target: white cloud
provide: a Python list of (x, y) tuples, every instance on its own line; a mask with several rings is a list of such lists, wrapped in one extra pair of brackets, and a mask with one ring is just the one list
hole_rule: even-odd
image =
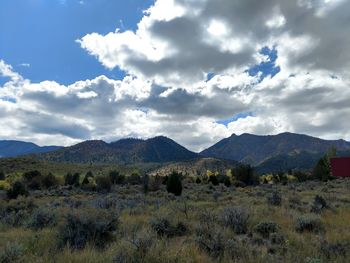
[[(0, 99), (0, 119), (7, 127), (0, 131), (0, 137), (26, 139), (30, 138), (41, 143), (67, 144), (85, 139), (97, 139), (114, 140), (124, 136), (151, 137), (157, 135), (169, 136), (193, 150), (199, 150), (233, 133), (273, 134), (286, 131), (304, 133), (330, 139), (341, 138), (350, 139), (350, 126), (345, 120), (350, 119), (350, 72), (350, 35), (344, 33), (350, 31), (349, 17), (350, 1), (304, 0), (272, 0), (262, 1), (248, 0), (244, 1), (232, 0), (159, 0), (146, 11), (135, 32), (118, 29), (105, 35), (91, 33), (76, 41), (90, 54), (94, 56), (106, 67), (111, 69), (119, 67), (128, 74), (123, 80), (113, 80), (103, 76), (90, 80), (80, 81), (68, 86), (51, 81), (33, 83), (23, 78), (4, 62), (0, 60), (0, 74), (11, 79), (0, 90), (0, 98), (13, 98), (17, 103)], [(261, 75), (251, 77), (246, 71), (253, 65), (269, 61), (269, 57), (258, 52), (265, 45), (278, 52), (276, 64), (281, 70), (275, 77), (267, 76), (260, 82)], [(229, 119), (242, 112), (252, 112), (253, 115), (233, 121), (226, 126), (215, 121)], [(215, 76), (207, 80), (209, 72)]]

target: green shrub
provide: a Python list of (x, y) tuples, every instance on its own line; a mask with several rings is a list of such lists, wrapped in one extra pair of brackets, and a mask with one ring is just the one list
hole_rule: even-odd
[(174, 171), (174, 172), (171, 173), (167, 181), (167, 185), (166, 186), (167, 192), (172, 193), (176, 196), (180, 196), (182, 192), (182, 175)]
[(248, 186), (251, 185), (255, 185), (259, 184), (259, 177), (256, 175), (253, 167), (249, 165), (242, 164), (238, 166), (234, 171), (235, 178), (239, 181), (243, 182), (244, 184)]
[(74, 186), (78, 187), (80, 184), (80, 174), (78, 173), (70, 174), (72, 173), (68, 173), (65, 175), (64, 182), (65, 180), (65, 185)]
[(10, 199), (15, 199), (19, 196), (28, 196), (29, 193), (28, 192), (25, 186), (22, 182), (18, 181), (16, 181), (7, 192), (7, 197)]
[(2, 171), (0, 171), (0, 180), (5, 180), (5, 176), (6, 177), (4, 172)]
[(125, 182), (125, 176), (119, 173), (120, 172), (113, 170), (115, 171), (110, 171), (109, 174), (110, 179), (113, 185), (114, 184), (124, 184)]
[(88, 172), (87, 172), (82, 182), (82, 185), (88, 185), (90, 182), (91, 178), (94, 178), (94, 176), (92, 172), (90, 171)]
[(293, 174), (294, 177), (297, 178), (298, 181), (300, 182), (304, 182), (313, 178), (311, 176), (310, 173), (308, 173), (300, 171), (294, 171)]
[(160, 187), (161, 189), (163, 178), (158, 175), (154, 176), (152, 176), (149, 181), (149, 191), (154, 192), (160, 190)]
[(223, 214), (223, 221), (225, 226), (230, 228), (237, 234), (244, 234), (247, 232), (248, 228), (248, 224), (250, 216), (247, 210), (241, 207), (229, 207), (224, 209)]
[(226, 242), (222, 233), (223, 231), (219, 229), (213, 228), (207, 228), (207, 227), (203, 225), (196, 229), (195, 236), (195, 241), (199, 248), (207, 253), (214, 258), (218, 258), (223, 256), (224, 255)]
[(219, 185), (219, 181), (216, 175), (210, 175), (208, 181), (208, 183), (210, 183), (215, 186)]
[(231, 177), (225, 176), (224, 179), (223, 183), (226, 187), (230, 187), (232, 184), (230, 178)]
[(113, 232), (117, 230), (118, 222), (118, 216), (101, 210), (97, 211), (88, 211), (82, 211), (70, 213), (66, 215), (64, 223), (59, 227), (59, 231), (58, 236), (60, 246), (63, 247), (67, 245), (74, 249), (82, 249), (89, 243), (99, 248), (103, 248), (110, 242), (114, 240)]
[(45, 209), (39, 209), (35, 211), (34, 212), (29, 221), (27, 225), (28, 227), (33, 229), (36, 230), (43, 229), (43, 228), (56, 225), (57, 221), (57, 215), (53, 212), (51, 210)]
[(6, 247), (0, 252), (0, 263), (13, 263), (18, 262), (19, 258), (23, 255), (24, 251), (23, 246), (17, 243), (7, 243)]
[(326, 241), (325, 241), (321, 243), (321, 247), (320, 248), (321, 252), (325, 255), (328, 260), (334, 257), (336, 257), (341, 256), (345, 258), (346, 256), (350, 254), (350, 243), (346, 242), (340, 242), (330, 243)]
[(110, 192), (112, 185), (112, 181), (111, 183), (110, 177), (106, 176), (98, 176), (96, 179), (97, 190), (99, 191), (106, 192)]
[(11, 200), (7, 202), (1, 203), (0, 210), (0, 221), (4, 224), (15, 227), (21, 226), (25, 223), (29, 216), (36, 207), (37, 206), (33, 203), (32, 199), (24, 198), (20, 198), (19, 196), (19, 198)]
[(311, 207), (311, 212), (315, 213), (319, 213), (321, 212), (328, 207), (326, 200), (321, 196), (317, 195), (316, 195), (314, 199), (313, 203)]
[(40, 172), (36, 170), (33, 171), (25, 172), (23, 175), (25, 182), (28, 188), (32, 190), (38, 190), (42, 189), (42, 182), (43, 178)]
[(126, 182), (132, 185), (140, 185), (142, 183), (142, 179), (139, 174), (135, 173), (130, 174), (132, 175), (126, 177)]
[(148, 174), (145, 174), (142, 178), (143, 186), (143, 190), (144, 194), (147, 194), (149, 191), (149, 183), (150, 179)]
[(56, 187), (59, 185), (59, 181), (58, 178), (51, 173), (48, 174), (42, 178), (42, 183), (43, 187), (47, 188), (45, 189)]
[(324, 232), (324, 227), (319, 217), (317, 217), (313, 215), (307, 215), (297, 218), (296, 227), (295, 226), (296, 231), (301, 233), (305, 232), (320, 233)]
[(282, 203), (282, 197), (280, 193), (276, 191), (275, 190), (272, 194), (267, 197), (267, 200), (268, 204), (275, 206), (280, 206)]
[(41, 190), (42, 188), (42, 177), (40, 176), (39, 176), (32, 178), (28, 183), (27, 181), (27, 185), (29, 189), (34, 190)]
[(264, 238), (269, 238), (270, 236), (270, 234), (277, 232), (278, 228), (279, 228), (277, 224), (273, 222), (261, 222), (255, 226), (253, 231), (259, 234)]
[(152, 219), (150, 222), (151, 228), (156, 232), (158, 236), (164, 236), (169, 238), (171, 237), (178, 236), (182, 236), (187, 233), (187, 229), (186, 225), (179, 221), (176, 225), (172, 225), (166, 218), (158, 218), (156, 219)]
[(23, 176), (27, 182), (31, 181), (33, 178), (37, 177), (41, 177), (41, 173), (39, 171), (35, 170), (33, 171), (25, 172), (23, 175)]

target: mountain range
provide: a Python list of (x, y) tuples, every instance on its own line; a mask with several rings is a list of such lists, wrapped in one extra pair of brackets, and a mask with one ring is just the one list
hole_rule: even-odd
[(43, 153), (57, 150), (63, 148), (59, 146), (45, 146), (41, 147), (33, 143), (29, 142), (18, 141), (12, 140), (3, 140), (1, 141), (0, 142), (0, 157), (4, 158), (5, 157), (16, 157), (21, 155), (32, 154)]
[(67, 147), (50, 146), (46, 147), (41, 147), (31, 143), (15, 141), (0, 141), (0, 157), (11, 157), (30, 154), (34, 158), (51, 162), (80, 163), (98, 163), (131, 164), (152, 163), (164, 166), (159, 169), (159, 173), (176, 168), (192, 172), (204, 170), (206, 166), (214, 167), (218, 171), (226, 168), (239, 162), (252, 164), (259, 173), (286, 171), (291, 169), (308, 170), (312, 168), (320, 157), (326, 153), (332, 147), (336, 147), (340, 155), (350, 155), (350, 142), (343, 140), (325, 140), (306, 135), (290, 133), (282, 133), (277, 135), (260, 136), (251, 134), (233, 135), (220, 141), (207, 149), (199, 153), (192, 152), (169, 138), (160, 136), (145, 140), (131, 138), (109, 143), (99, 140), (85, 141), (75, 145)]
[(36, 155), (39, 159), (56, 162), (81, 163), (113, 163), (126, 164), (149, 163), (163, 163), (190, 160), (198, 157), (198, 154), (190, 151), (169, 138), (163, 136), (159, 136), (146, 140), (129, 138), (110, 143), (107, 143), (103, 141), (87, 141), (55, 151)]

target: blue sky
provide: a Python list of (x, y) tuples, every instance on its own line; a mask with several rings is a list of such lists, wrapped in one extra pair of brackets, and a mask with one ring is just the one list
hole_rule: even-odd
[(194, 150), (200, 150), (234, 133), (275, 134), (283, 132), (303, 133), (327, 139), (350, 138), (349, 123), (338, 121), (340, 117), (350, 119), (350, 48), (350, 23), (343, 23), (349, 20), (350, 1), (265, 1), (219, 0), (186, 1), (182, 0), (0, 0), (0, 124), (0, 139), (14, 139), (32, 141), (41, 144), (69, 145), (88, 139), (114, 140), (127, 137), (148, 138), (163, 134)]
[(79, 80), (91, 79), (102, 74), (112, 78), (121, 78), (124, 74), (117, 69), (111, 70), (105, 69), (94, 57), (87, 54), (75, 40), (80, 38), (89, 33), (94, 32), (105, 34), (112, 32), (117, 28), (124, 30), (130, 29), (134, 31), (143, 15), (142, 11), (149, 7), (154, 0), (83, 0), (0, 0), (0, 58), (4, 60), (23, 76), (34, 82), (39, 82), (45, 80), (53, 80), (66, 85)]

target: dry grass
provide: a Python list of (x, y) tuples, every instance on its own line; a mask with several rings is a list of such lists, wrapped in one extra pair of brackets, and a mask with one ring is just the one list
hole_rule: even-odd
[[(10, 244), (20, 243), (24, 251), (18, 262), (146, 262), (154, 263), (161, 262), (272, 262), (307, 262), (312, 259), (316, 262), (349, 262), (350, 252), (350, 193), (349, 180), (337, 180), (326, 183), (320, 182), (307, 182), (290, 185), (260, 186), (248, 188), (227, 188), (221, 185), (214, 187), (204, 184), (186, 183), (182, 197), (176, 198), (165, 191), (164, 186), (158, 191), (145, 196), (140, 186), (118, 186), (108, 195), (93, 193), (75, 193), (74, 189), (66, 196), (52, 196), (48, 193), (32, 193), (31, 197), (37, 206), (57, 211), (59, 226), (64, 222), (64, 216), (72, 211), (79, 212), (79, 209), (90, 208), (119, 213), (119, 229), (114, 233), (115, 241), (109, 243), (105, 249), (99, 249), (90, 244), (81, 250), (74, 250), (68, 247), (59, 248), (57, 238), (58, 226), (37, 231), (29, 230), (25, 225), (14, 227), (5, 223), (0, 223), (0, 251)], [(322, 195), (330, 206), (318, 215), (325, 229), (324, 233), (300, 233), (295, 230), (297, 218), (310, 212), (315, 195)], [(221, 233), (223, 237), (224, 252), (215, 258), (200, 248), (196, 242), (198, 228), (207, 223), (210, 229)], [(225, 207), (242, 206), (249, 212), (248, 233), (236, 236), (231, 229), (224, 226), (221, 218)], [(169, 238), (156, 236), (150, 226), (151, 218), (164, 217), (175, 223), (181, 221), (187, 226), (186, 235)], [(280, 244), (272, 244), (272, 240), (264, 238), (253, 232), (254, 226), (261, 222), (275, 222), (278, 226), (278, 235), (284, 237)], [(332, 250), (327, 256), (321, 248), (322, 242), (346, 244), (346, 256)], [(267, 201), (267, 196), (277, 190), (282, 193), (282, 206), (270, 206)], [(105, 208), (95, 208), (95, 200), (115, 200), (117, 206)], [(148, 243), (143, 251), (138, 246), (138, 239)], [(4, 209), (9, 204), (2, 200), (0, 208)], [(80, 205), (76, 208), (73, 201), (80, 201)], [(218, 197), (214, 199), (214, 193), (219, 193)], [(291, 202), (296, 202), (295, 206), (291, 207)]]

